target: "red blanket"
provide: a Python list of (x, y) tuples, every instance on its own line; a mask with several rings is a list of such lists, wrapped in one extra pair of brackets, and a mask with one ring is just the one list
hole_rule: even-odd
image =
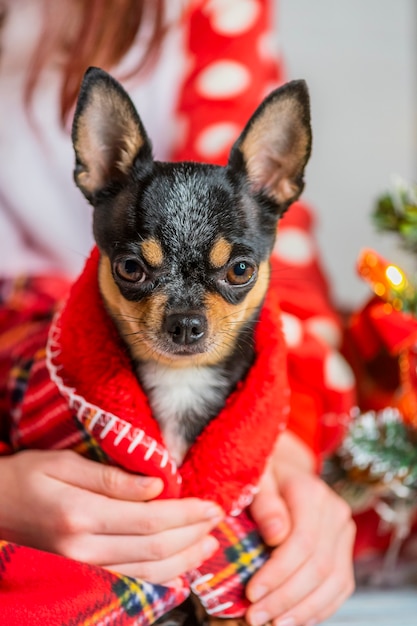
[[(256, 360), (245, 381), (240, 384), (216, 419), (205, 429), (187, 455), (182, 466), (178, 468), (164, 447), (157, 423), (153, 418), (146, 398), (135, 377), (127, 352), (103, 306), (97, 283), (99, 252), (95, 249), (55, 321), (35, 321), (23, 340), (18, 333), (15, 348), (6, 352), (13, 358), (12, 372), (9, 378), (7, 415), (19, 417), (10, 423), (10, 439), (14, 450), (25, 448), (72, 448), (85, 455), (121, 465), (128, 470), (161, 477), (165, 485), (163, 497), (197, 496), (216, 500), (233, 516), (250, 502), (279, 431), (285, 427), (289, 396), (286, 378), (286, 352), (280, 326), (280, 312), (275, 292), (268, 293), (256, 334)], [(58, 612), (49, 623), (69, 623), (75, 614), (80, 624), (88, 623), (87, 616), (98, 609), (106, 616), (112, 605), (121, 611), (119, 592), (135, 605), (135, 623), (146, 623), (184, 599), (191, 585), (209, 611), (217, 615), (242, 615), (248, 606), (243, 593), (245, 583), (267, 558), (267, 552), (247, 514), (231, 517), (214, 532), (222, 548), (200, 568), (184, 577), (184, 586), (181, 590), (158, 587), (105, 572), (55, 556), (3, 543), (3, 577), (0, 586), (5, 598), (0, 613), (21, 603), (23, 588), (30, 592), (25, 599), (39, 617), (52, 580), (56, 589), (49, 600)], [(84, 576), (96, 582), (85, 585)]]

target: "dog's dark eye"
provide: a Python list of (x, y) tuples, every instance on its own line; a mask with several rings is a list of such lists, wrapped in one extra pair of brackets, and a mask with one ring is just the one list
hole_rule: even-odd
[(247, 262), (245, 261), (240, 261), (231, 266), (226, 275), (227, 282), (232, 285), (244, 285), (250, 282), (253, 277), (255, 273), (255, 267)]
[(140, 264), (136, 259), (132, 258), (126, 258), (118, 261), (115, 265), (115, 270), (117, 274), (121, 279), (134, 283), (140, 283), (144, 281), (146, 277), (146, 274)]

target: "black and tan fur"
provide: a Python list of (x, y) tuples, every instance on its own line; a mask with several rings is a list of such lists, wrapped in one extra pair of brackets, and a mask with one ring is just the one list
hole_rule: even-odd
[(99, 283), (105, 305), (129, 351), (138, 377), (148, 396), (155, 417), (160, 423), (166, 444), (179, 464), (192, 443), (207, 423), (215, 417), (238, 382), (244, 378), (254, 358), (253, 342), (254, 328), (269, 282), (269, 258), (273, 247), (278, 220), (303, 189), (303, 172), (310, 153), (311, 139), (308, 92), (303, 81), (292, 82), (273, 92), (254, 113), (230, 152), (229, 163), (224, 167), (190, 162), (174, 163), (156, 161), (144, 127), (131, 101), (120, 85), (102, 70), (90, 67), (84, 79), (74, 119), (73, 140), (76, 157), (75, 181), (94, 208), (94, 235), (101, 254)]

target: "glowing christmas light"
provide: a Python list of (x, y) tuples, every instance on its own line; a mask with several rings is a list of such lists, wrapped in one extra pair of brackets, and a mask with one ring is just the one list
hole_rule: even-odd
[(385, 271), (386, 278), (390, 282), (392, 286), (398, 289), (404, 288), (407, 284), (407, 280), (404, 274), (397, 266), (393, 265), (388, 265)]

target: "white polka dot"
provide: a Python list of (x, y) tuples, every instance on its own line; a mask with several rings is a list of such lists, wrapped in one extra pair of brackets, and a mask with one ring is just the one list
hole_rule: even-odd
[(306, 329), (313, 335), (321, 339), (330, 346), (336, 348), (340, 346), (341, 338), (341, 333), (340, 329), (334, 321), (323, 316), (315, 316), (305, 321)]
[(197, 80), (196, 87), (202, 96), (208, 98), (226, 98), (238, 95), (247, 88), (250, 82), (250, 74), (244, 65), (233, 61), (223, 60), (211, 64), (206, 69), (202, 71)]
[(238, 126), (232, 123), (225, 122), (212, 125), (203, 130), (196, 140), (196, 150), (205, 157), (211, 158), (217, 155), (225, 149), (230, 147), (232, 145), (239, 135), (240, 130)]
[(300, 344), (303, 334), (303, 330), (302, 325), (299, 319), (292, 315), (286, 313), (282, 313), (282, 328), (284, 336), (287, 346), (294, 347)]
[(293, 227), (288, 227), (278, 232), (277, 240), (274, 249), (275, 254), (285, 263), (297, 265), (306, 265), (312, 262), (314, 258), (314, 246), (310, 237), (303, 230)]
[(212, 0), (209, 4), (208, 11), (212, 14), (210, 19), (213, 30), (222, 35), (234, 35), (241, 34), (251, 28), (258, 18), (260, 8), (257, 0)]
[(276, 36), (271, 33), (272, 32), (267, 32), (260, 36), (258, 40), (257, 45), (258, 51), (261, 57), (267, 60), (277, 59), (279, 54), (278, 50), (279, 48)]
[(351, 369), (343, 357), (337, 351), (331, 351), (324, 361), (324, 377), (325, 385), (329, 388), (336, 391), (345, 391), (352, 388), (354, 385), (354, 377)]

